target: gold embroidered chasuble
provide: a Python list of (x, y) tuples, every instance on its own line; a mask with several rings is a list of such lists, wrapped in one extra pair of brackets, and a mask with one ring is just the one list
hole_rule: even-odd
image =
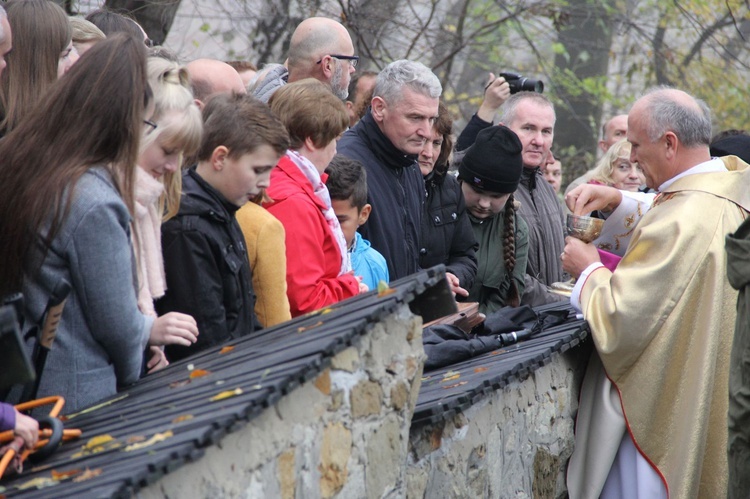
[(726, 277), (725, 235), (736, 230), (750, 209), (750, 168), (736, 157), (722, 158), (730, 172), (694, 174), (678, 179), (656, 199), (651, 209), (638, 223), (626, 252), (615, 272), (600, 268), (591, 273), (583, 286), (580, 302), (605, 370), (619, 391), (628, 428), (638, 448), (665, 479), (670, 497), (725, 497), (727, 469), (727, 421), (729, 356), (734, 328), (737, 292), (731, 288)]

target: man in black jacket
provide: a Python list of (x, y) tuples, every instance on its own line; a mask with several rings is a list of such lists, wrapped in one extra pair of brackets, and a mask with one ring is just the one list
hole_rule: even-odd
[(339, 154), (361, 161), (367, 170), (368, 186), (368, 201), (373, 208), (368, 222), (359, 229), (365, 239), (369, 240), (373, 247), (385, 257), (391, 279), (395, 280), (413, 273), (419, 269), (419, 239), (422, 207), (425, 194), (424, 182), (417, 164), (417, 156), (426, 140), (430, 139), (434, 122), (438, 114), (438, 105), (442, 87), (437, 77), (424, 64), (400, 59), (388, 65), (377, 77), (370, 110), (355, 127), (346, 132), (338, 144)]

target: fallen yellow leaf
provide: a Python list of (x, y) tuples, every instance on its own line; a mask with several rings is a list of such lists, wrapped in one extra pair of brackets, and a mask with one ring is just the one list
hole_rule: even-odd
[(111, 435), (107, 434), (103, 434), (90, 438), (84, 446), (84, 448), (90, 450), (96, 447), (101, 446), (115, 440)]
[(40, 489), (52, 486), (57, 485), (59, 482), (49, 477), (38, 477), (33, 479), (18, 486), (18, 490), (25, 490), (33, 488)]
[(485, 367), (478, 367), (474, 369), (474, 373), (478, 373), (488, 371), (489, 368)]
[(106, 434), (93, 437), (87, 441), (87, 443), (81, 447), (81, 451), (72, 455), (70, 459), (76, 459), (85, 456), (119, 448), (122, 444), (110, 435)]
[(226, 346), (222, 348), (219, 353), (221, 354), (225, 354), (230, 352), (236, 347), (232, 346)]
[(208, 399), (213, 402), (218, 401), (224, 400), (242, 394), (243, 392), (241, 388), (235, 388), (234, 390), (230, 390), (224, 391)]
[(154, 435), (149, 439), (144, 442), (132, 444), (125, 447), (124, 451), (129, 452), (137, 450), (154, 445), (155, 444), (163, 441), (173, 436), (173, 431), (169, 430), (163, 433), (158, 433)]
[(193, 419), (193, 415), (189, 414), (185, 414), (187, 415), (182, 415), (175, 418), (172, 421), (173, 424), (177, 424), (185, 421)]

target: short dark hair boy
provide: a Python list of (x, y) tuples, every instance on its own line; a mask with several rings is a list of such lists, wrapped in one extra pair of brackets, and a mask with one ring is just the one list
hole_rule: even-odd
[(365, 167), (359, 161), (337, 154), (331, 161), (326, 169), (327, 178), (326, 185), (330, 194), (333, 208), (345, 237), (351, 258), (352, 267), (356, 275), (361, 276), (369, 289), (376, 289), (379, 281), (389, 282), (388, 269), (384, 257), (378, 252), (357, 232), (357, 228), (365, 223), (369, 217), (372, 207), (367, 201), (367, 179)]
[(222, 95), (211, 98), (203, 109), (204, 131), (197, 164), (183, 174), (183, 192), (178, 215), (162, 225), (162, 250), (164, 255), (167, 289), (165, 296), (155, 303), (157, 312), (180, 311), (196, 318), (200, 334), (196, 343), (189, 347), (171, 345), (166, 348), (167, 357), (174, 361), (200, 350), (253, 332), (257, 326), (250, 268), (241, 230), (235, 218), (236, 211), (269, 185), (270, 172), (289, 146), (289, 139), (285, 128), (265, 104), (248, 95)]

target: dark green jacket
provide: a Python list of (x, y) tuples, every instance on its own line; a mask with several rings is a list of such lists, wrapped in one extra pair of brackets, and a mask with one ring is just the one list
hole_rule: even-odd
[(503, 241), (504, 231), (504, 210), (493, 217), (481, 220), (469, 215), (475, 237), (479, 245), (477, 253), (478, 268), (475, 280), (466, 302), (479, 302), (479, 309), (481, 313), (488, 314), (506, 306), (512, 278), (516, 281), (520, 298), (524, 291), (524, 277), (526, 273), (528, 249), (528, 228), (521, 216), (515, 215), (515, 265), (512, 275), (508, 274), (505, 266)]

